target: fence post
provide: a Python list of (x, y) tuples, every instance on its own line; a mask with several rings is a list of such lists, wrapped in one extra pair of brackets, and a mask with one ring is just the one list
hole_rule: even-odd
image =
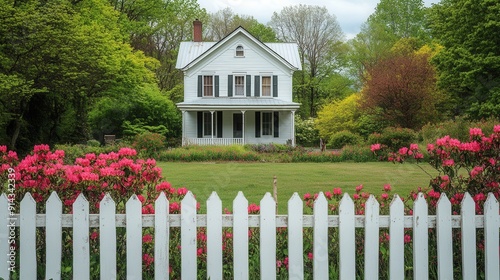
[(248, 202), (241, 191), (239, 191), (233, 203), (233, 249), (234, 271), (234, 279), (239, 279), (244, 280), (249, 278), (248, 247)]
[(313, 265), (314, 279), (329, 279), (328, 254), (328, 203), (323, 193), (324, 192), (320, 192), (317, 198), (314, 202), (314, 224), (313, 241), (314, 245), (313, 252)]
[(499, 265), (500, 261), (499, 229), (500, 224), (499, 207), (499, 203), (493, 194), (489, 193), (486, 201), (484, 205), (485, 229), (484, 227), (485, 241), (485, 273), (486, 279), (500, 279), (500, 269)]
[(21, 202), (20, 213), (20, 267), (19, 271), (21, 280), (36, 279), (36, 267), (37, 269), (36, 260), (36, 203), (30, 193), (26, 193), (26, 194)]
[(453, 279), (453, 268), (452, 235), (451, 212), (451, 204), (445, 193), (442, 193), (438, 201), (437, 206), (436, 221), (437, 219), (437, 246), (438, 268), (438, 275), (439, 279)]
[(364, 261), (365, 279), (379, 279), (379, 211), (379, 203), (372, 194), (366, 202), (365, 209), (365, 225), (364, 256)]
[(116, 279), (117, 275), (116, 266), (116, 224), (115, 220), (116, 208), (116, 204), (109, 194), (108, 192), (100, 202), (99, 211), (100, 212), (99, 219), (99, 237), (100, 259), (100, 280)]
[(154, 256), (155, 268), (155, 280), (165, 280), (169, 279), (169, 219), (169, 202), (166, 197), (165, 193), (162, 191), (159, 196), (155, 202), (155, 238), (154, 242), (155, 250)]
[(276, 203), (268, 191), (260, 202), (260, 267), (261, 279), (270, 279), (268, 280), (276, 279)]
[(422, 193), (419, 193), (417, 199), (414, 201), (413, 208), (413, 271), (414, 279), (428, 279), (429, 275), (428, 264), (428, 210), (427, 203)]
[(465, 193), (464, 197), (461, 203), (461, 227), (462, 261), (462, 275), (463, 279), (473, 280), (476, 279), (477, 270), (476, 269), (476, 237), (475, 214), (475, 203), (469, 193)]
[(342, 256), (339, 261), (340, 265), (340, 279), (355, 279), (355, 225), (354, 206), (354, 202), (346, 192), (344, 194), (339, 206), (339, 240), (340, 256)]
[(90, 255), (89, 244), (89, 203), (82, 193), (81, 193), (73, 204), (73, 279), (80, 279), (85, 280), (90, 279)]
[(395, 194), (390, 206), (390, 223), (389, 227), (390, 241), (390, 247), (389, 251), (390, 263), (389, 270), (390, 279), (396, 280), (400, 279), (404, 279), (404, 211), (404, 203), (398, 195)]
[(61, 277), (61, 263), (62, 241), (62, 203), (55, 191), (53, 191), (46, 203), (46, 229), (45, 227), (46, 235), (46, 273), (45, 278), (48, 279), (59, 280)]
[(296, 191), (288, 202), (288, 242), (289, 264), (289, 279), (303, 279), (304, 275), (303, 242), (303, 203)]
[(222, 258), (222, 202), (216, 192), (214, 190), (206, 202), (207, 206), (207, 278), (216, 280), (217, 279), (222, 279), (222, 265), (223, 267)]
[(181, 202), (181, 275), (182, 279), (196, 279), (197, 275), (197, 263), (196, 230), (197, 225), (196, 220), (196, 201), (190, 190), (187, 193)]

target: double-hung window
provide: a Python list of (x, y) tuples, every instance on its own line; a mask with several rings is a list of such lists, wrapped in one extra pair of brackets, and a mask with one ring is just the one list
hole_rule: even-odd
[(272, 112), (263, 112), (262, 115), (262, 135), (265, 136), (269, 135), (273, 135), (273, 116)]
[(265, 97), (270, 97), (271, 95), (271, 76), (262, 76), (262, 96)]
[(203, 76), (203, 96), (206, 97), (213, 97), (213, 76)]
[(234, 86), (235, 90), (235, 96), (245, 96), (245, 76), (243, 75), (235, 75), (235, 82)]

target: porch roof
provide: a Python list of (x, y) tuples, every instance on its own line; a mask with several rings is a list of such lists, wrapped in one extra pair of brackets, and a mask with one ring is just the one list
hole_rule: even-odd
[(207, 110), (216, 110), (220, 111), (229, 110), (263, 110), (286, 111), (299, 109), (300, 105), (299, 103), (284, 101), (279, 99), (269, 98), (240, 98), (220, 97), (215, 98), (200, 98), (195, 100), (177, 103), (179, 109), (188, 111)]

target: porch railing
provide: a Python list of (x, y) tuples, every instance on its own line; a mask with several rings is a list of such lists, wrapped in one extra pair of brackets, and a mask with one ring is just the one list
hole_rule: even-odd
[(225, 145), (244, 145), (243, 138), (184, 138), (183, 141), (183, 146), (190, 145), (220, 145), (218, 146)]

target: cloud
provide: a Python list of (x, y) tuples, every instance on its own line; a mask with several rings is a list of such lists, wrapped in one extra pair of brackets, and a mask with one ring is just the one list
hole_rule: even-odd
[[(331, 14), (335, 15), (347, 39), (353, 38), (360, 30), (361, 26), (374, 11), (379, 1), (375, 0), (331, 0), (327, 1), (321, 0), (308, 0), (307, 5), (325, 6)], [(241, 15), (245, 15), (252, 16), (261, 23), (266, 24), (270, 21), (274, 12), (279, 13), (283, 7), (301, 4), (302, 0), (211, 0), (198, 0), (199, 5), (210, 13), (214, 13), (227, 7), (231, 8), (234, 13)], [(437, 3), (440, 0), (424, 0), (425, 6), (429, 6), (433, 3)]]

